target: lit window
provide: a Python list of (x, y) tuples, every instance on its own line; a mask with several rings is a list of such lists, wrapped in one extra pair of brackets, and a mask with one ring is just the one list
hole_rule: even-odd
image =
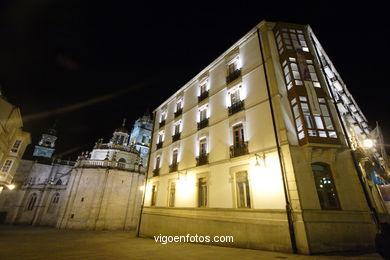
[(166, 110), (165, 110), (161, 112), (160, 121), (160, 123), (166, 120), (167, 112)]
[(160, 131), (158, 135), (158, 142), (156, 143), (163, 143), (164, 139), (164, 135), (165, 131)]
[(207, 185), (206, 178), (199, 178), (198, 181), (198, 207), (207, 207)]
[(335, 210), (340, 209), (340, 206), (336, 191), (336, 188), (334, 184), (332, 174), (328, 165), (321, 163), (312, 163), (312, 169), (313, 173), (318, 196), (320, 203), (322, 209), (327, 210)]
[(5, 173), (8, 173), (13, 163), (13, 160), (11, 160), (7, 159), (4, 163), (3, 167), (2, 167), (1, 171)]
[(208, 153), (207, 150), (207, 139), (205, 138), (203, 138), (199, 140), (199, 154), (202, 155), (206, 155)]
[(173, 135), (176, 135), (181, 133), (181, 130), (182, 120), (180, 120), (174, 123), (173, 131)]
[(177, 164), (178, 162), (178, 149), (174, 149), (172, 153), (172, 164)]
[(237, 206), (240, 208), (250, 208), (251, 206), (249, 187), (248, 175), (246, 171), (236, 172), (236, 177), (237, 197)]
[(155, 169), (159, 169), (160, 168), (160, 164), (161, 156), (157, 156), (156, 158), (155, 165)]
[(176, 111), (175, 112), (181, 111), (183, 107), (183, 99), (182, 98), (180, 99), (176, 102), (176, 109), (175, 107)]
[(16, 153), (17, 153), (18, 150), (21, 144), (21, 140), (16, 140), (11, 150), (11, 152)]

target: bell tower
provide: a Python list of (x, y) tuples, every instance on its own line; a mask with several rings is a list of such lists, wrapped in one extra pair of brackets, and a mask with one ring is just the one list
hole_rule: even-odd
[(54, 126), (50, 128), (42, 134), (41, 140), (39, 141), (38, 145), (35, 145), (35, 150), (34, 148), (33, 156), (37, 158), (38, 159), (51, 159), (53, 154), (55, 150), (55, 143), (57, 139), (57, 132), (54, 124)]

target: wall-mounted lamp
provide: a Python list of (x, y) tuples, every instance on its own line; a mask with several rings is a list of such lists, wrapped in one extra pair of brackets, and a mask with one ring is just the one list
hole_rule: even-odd
[(183, 173), (179, 171), (178, 172), (178, 180), (181, 181), (186, 180), (187, 175), (187, 171)]
[(374, 141), (371, 139), (365, 139), (363, 142), (363, 146), (366, 148), (372, 148), (374, 145)]
[(17, 185), (11, 184), (7, 185), (6, 185), (9, 190), (13, 190), (16, 186)]

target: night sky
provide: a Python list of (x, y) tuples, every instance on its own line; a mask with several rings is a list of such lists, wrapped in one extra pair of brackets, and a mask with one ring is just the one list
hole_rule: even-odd
[(389, 94), (389, 21), (386, 7), (372, 4), (373, 7), (354, 4), (344, 7), (337, 3), (313, 1), (309, 4), (299, 1), (293, 1), (294, 5), (288, 6), (278, 1), (273, 1), (267, 6), (263, 1), (249, 2), (245, 1), (213, 3), (184, 1), (175, 3), (143, 1), (144, 5), (130, 1), (115, 2), (111, 1), (81, 1), (15, 0), (11, 1), (1, 0), (0, 5), (0, 82), (3, 93), (12, 104), (20, 107), (24, 122), (24, 130), (32, 133), (32, 143), (23, 157), (31, 158), (33, 145), (38, 142), (42, 131), (48, 128), (57, 120), (58, 139), (57, 144), (57, 154), (63, 154), (64, 159), (75, 156), (82, 151), (90, 150), (98, 138), (110, 138), (114, 129), (120, 126), (123, 117), (128, 118), (128, 127), (149, 108), (154, 109), (263, 19), (303, 24), (310, 24), (352, 94), (373, 127), (377, 120), (385, 133), (385, 139), (390, 143)]

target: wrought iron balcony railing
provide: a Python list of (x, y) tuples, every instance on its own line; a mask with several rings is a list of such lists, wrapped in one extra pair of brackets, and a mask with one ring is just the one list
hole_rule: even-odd
[(207, 98), (209, 95), (209, 91), (207, 91), (209, 90), (205, 91), (200, 94), (200, 96), (198, 96), (198, 102), (200, 102)]
[(229, 116), (234, 114), (244, 109), (245, 105), (244, 100), (240, 100), (242, 101), (239, 101), (233, 104), (229, 107), (228, 108)]
[(182, 110), (184, 109), (181, 108), (179, 109), (174, 113), (174, 117), (177, 117), (182, 114)]
[(159, 124), (159, 128), (160, 127), (164, 126), (166, 121), (164, 120), (166, 119), (162, 120)]
[(163, 142), (158, 143), (156, 145), (156, 149), (158, 149), (162, 148), (163, 144)]
[(158, 176), (159, 176), (159, 174), (160, 168), (157, 168), (153, 170), (153, 177)]
[(180, 140), (181, 133), (179, 132), (180, 133), (175, 133), (172, 137), (172, 142), (174, 142)]
[(243, 142), (237, 143), (231, 146), (230, 147), (230, 156), (231, 158), (236, 157), (243, 155), (248, 154), (248, 142), (247, 141)]
[(226, 84), (228, 84), (232, 82), (236, 79), (240, 77), (241, 75), (241, 69), (236, 69), (236, 70), (229, 74), (226, 78)]
[(197, 161), (196, 165), (199, 166), (201, 165), (208, 164), (208, 153), (204, 153), (206, 154), (201, 154), (197, 157), (196, 158), (196, 163)]
[(203, 129), (201, 128), (207, 127), (209, 123), (209, 119), (207, 118), (205, 119), (201, 120), (203, 121), (198, 122), (198, 130)]
[(171, 163), (173, 164), (169, 165), (169, 172), (174, 172), (178, 170), (178, 163)]

